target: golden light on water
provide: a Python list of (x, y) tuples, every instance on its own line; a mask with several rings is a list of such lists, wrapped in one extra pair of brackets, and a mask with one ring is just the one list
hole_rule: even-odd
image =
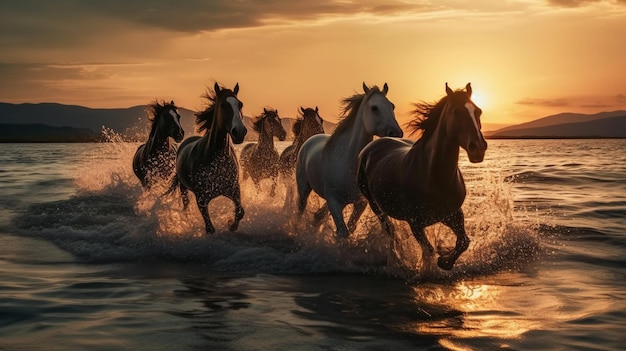
[(528, 331), (534, 329), (538, 322), (526, 318), (523, 314), (511, 311), (510, 307), (504, 304), (511, 298), (507, 296), (506, 287), (488, 284), (477, 284), (470, 282), (459, 282), (453, 286), (436, 286), (426, 289), (423, 285), (415, 288), (415, 299), (421, 304), (425, 303), (438, 309), (443, 308), (451, 312), (457, 312), (461, 314), (453, 319), (447, 318), (436, 318), (428, 322), (421, 321), (413, 324), (414, 332), (421, 334), (428, 334), (445, 336), (440, 340), (443, 346), (456, 350), (465, 350), (465, 348), (456, 344), (453, 340), (483, 337), (496, 338), (504, 340), (518, 338)]

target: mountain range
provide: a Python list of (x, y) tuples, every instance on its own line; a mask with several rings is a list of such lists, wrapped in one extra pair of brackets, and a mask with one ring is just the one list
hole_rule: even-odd
[(562, 113), (545, 117), (529, 122), (503, 128), (490, 132), (484, 132), (485, 136), (491, 138), (626, 138), (626, 111), (620, 110), (619, 111), (605, 112), (594, 114)]
[[(147, 105), (124, 108), (100, 109), (73, 105), (67, 105), (55, 103), (33, 103), (13, 104), (0, 102), (0, 142), (64, 142), (87, 141), (102, 141), (102, 132), (103, 128), (111, 129), (123, 136), (126, 141), (142, 141), (146, 140), (150, 124), (147, 118)], [(194, 111), (179, 106), (178, 110), (181, 117), (181, 124), (187, 136), (194, 135)], [(257, 135), (252, 129), (253, 118), (245, 116), (243, 120), (249, 131), (245, 140), (257, 140)], [(282, 123), (289, 137), (293, 137), (291, 130), (295, 117), (281, 117)], [(334, 129), (334, 124), (325, 121), (325, 127), (327, 131)]]
[[(127, 108), (97, 109), (73, 105), (66, 105), (54, 103), (22, 104), (0, 103), (0, 142), (60, 142), (83, 141), (101, 141), (103, 128), (112, 129), (130, 141), (144, 141), (149, 131), (149, 123), (147, 119), (147, 106), (135, 106)], [(562, 113), (484, 133), (487, 138), (626, 138), (626, 111), (621, 110), (594, 114)], [(182, 124), (187, 136), (194, 135), (194, 111), (180, 107), (179, 111)], [(244, 122), (249, 129), (246, 140), (256, 140), (257, 135), (252, 129), (252, 117), (244, 117)], [(296, 119), (292, 117), (282, 117), (283, 125), (291, 138), (291, 125)], [(334, 129), (335, 124), (325, 121), (325, 129), (328, 134)]]

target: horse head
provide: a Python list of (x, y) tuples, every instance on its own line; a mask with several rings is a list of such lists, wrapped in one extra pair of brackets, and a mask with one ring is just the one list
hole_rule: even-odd
[(173, 100), (169, 104), (165, 104), (162, 112), (162, 116), (160, 117), (163, 122), (163, 127), (166, 134), (171, 137), (177, 142), (181, 142), (184, 137), (184, 131), (180, 123), (180, 119), (181, 117)]
[(220, 88), (217, 81), (214, 86), (214, 89), (216, 97), (216, 107), (219, 109), (215, 112), (218, 117), (218, 126), (229, 134), (235, 144), (239, 144), (243, 142), (244, 138), (247, 133), (247, 129), (244, 125), (242, 111), (243, 104), (237, 97), (239, 89), (238, 82), (232, 90), (225, 88)]
[(403, 132), (396, 120), (394, 112), (395, 106), (387, 99), (386, 95), (388, 91), (388, 85), (385, 83), (382, 91), (376, 86), (370, 88), (363, 82), (363, 89), (365, 94), (359, 110), (362, 115), (363, 121), (365, 128), (368, 133), (382, 137), (403, 137)]
[(448, 102), (442, 114), (448, 113), (452, 115), (445, 119), (446, 134), (455, 137), (460, 147), (466, 151), (470, 162), (475, 163), (482, 162), (487, 148), (487, 144), (481, 131), (481, 118), (482, 111), (471, 99), (472, 90), (470, 82), (466, 84), (465, 90), (460, 90), (454, 91), (448, 87), (446, 82), (446, 90)]
[(149, 114), (148, 119), (152, 122), (150, 135), (153, 136), (159, 135), (161, 137), (169, 138), (169, 137), (173, 138), (176, 142), (181, 142), (184, 136), (184, 132), (180, 122), (180, 116), (174, 102), (167, 103), (163, 101), (155, 101), (148, 106), (150, 111)]
[(324, 133), (323, 120), (319, 114), (319, 110), (316, 105), (315, 109), (311, 108), (307, 108), (299, 107), (302, 115), (302, 122), (303, 126), (300, 126), (300, 131), (293, 134), (299, 134), (301, 130), (307, 135), (311, 135), (320, 134)]
[(263, 128), (265, 128), (269, 131), (271, 136), (276, 137), (281, 141), (284, 141), (286, 138), (286, 132), (283, 126), (277, 110), (264, 108), (264, 112), (259, 121), (267, 126)]

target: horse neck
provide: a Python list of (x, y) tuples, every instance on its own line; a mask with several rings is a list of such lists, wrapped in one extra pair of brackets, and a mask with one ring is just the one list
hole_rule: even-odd
[(458, 169), (459, 146), (454, 139), (446, 135), (445, 125), (446, 109), (443, 110), (441, 117), (431, 135), (425, 140), (418, 140), (411, 152), (414, 159), (420, 160), (420, 166), (418, 171), (423, 171), (422, 176), (435, 182), (444, 183), (457, 181)]
[(342, 148), (341, 153), (344, 159), (356, 159), (359, 153), (367, 144), (373, 140), (373, 135), (367, 132), (362, 121), (363, 115), (362, 111), (358, 111), (356, 116), (344, 122), (349, 124), (344, 126), (340, 129), (335, 131), (327, 143)]
[(155, 124), (151, 130), (148, 140), (146, 144), (146, 149), (149, 154), (159, 153), (160, 151), (169, 149), (170, 143), (169, 136), (162, 132), (155, 120)]
[(201, 159), (206, 159), (210, 155), (218, 155), (230, 153), (228, 133), (220, 128), (218, 124), (218, 119), (221, 118), (219, 107), (217, 107), (214, 112), (210, 128), (206, 132), (206, 133), (200, 140), (199, 144), (202, 155)]
[(259, 137), (258, 141), (257, 146), (258, 149), (267, 150), (273, 150), (274, 148), (274, 138), (273, 134), (270, 130), (266, 128), (262, 128)]

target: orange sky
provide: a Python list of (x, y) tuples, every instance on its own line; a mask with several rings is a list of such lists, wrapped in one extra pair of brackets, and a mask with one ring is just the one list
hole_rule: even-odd
[(190, 109), (201, 109), (201, 94), (215, 80), (230, 88), (238, 81), (245, 114), (256, 115), (266, 106), (277, 108), (282, 116), (296, 116), (298, 106), (319, 106), (322, 117), (333, 121), (340, 112), (339, 100), (360, 90), (363, 80), (369, 85), (389, 84), (389, 98), (395, 103), (397, 118), (405, 121), (411, 102), (432, 101), (443, 95), (445, 82), (458, 89), (472, 82), (476, 103), (483, 108), (484, 131), (561, 112), (589, 113), (626, 109), (626, 0), (414, 1), (375, 0), (367, 1), (319, 0), (315, 2), (233, 0), (123, 1), (89, 2), (77, 0), (57, 1), (11, 0), (0, 3), (0, 102), (56, 102), (94, 107), (126, 107), (148, 103), (156, 98), (170, 100)]

